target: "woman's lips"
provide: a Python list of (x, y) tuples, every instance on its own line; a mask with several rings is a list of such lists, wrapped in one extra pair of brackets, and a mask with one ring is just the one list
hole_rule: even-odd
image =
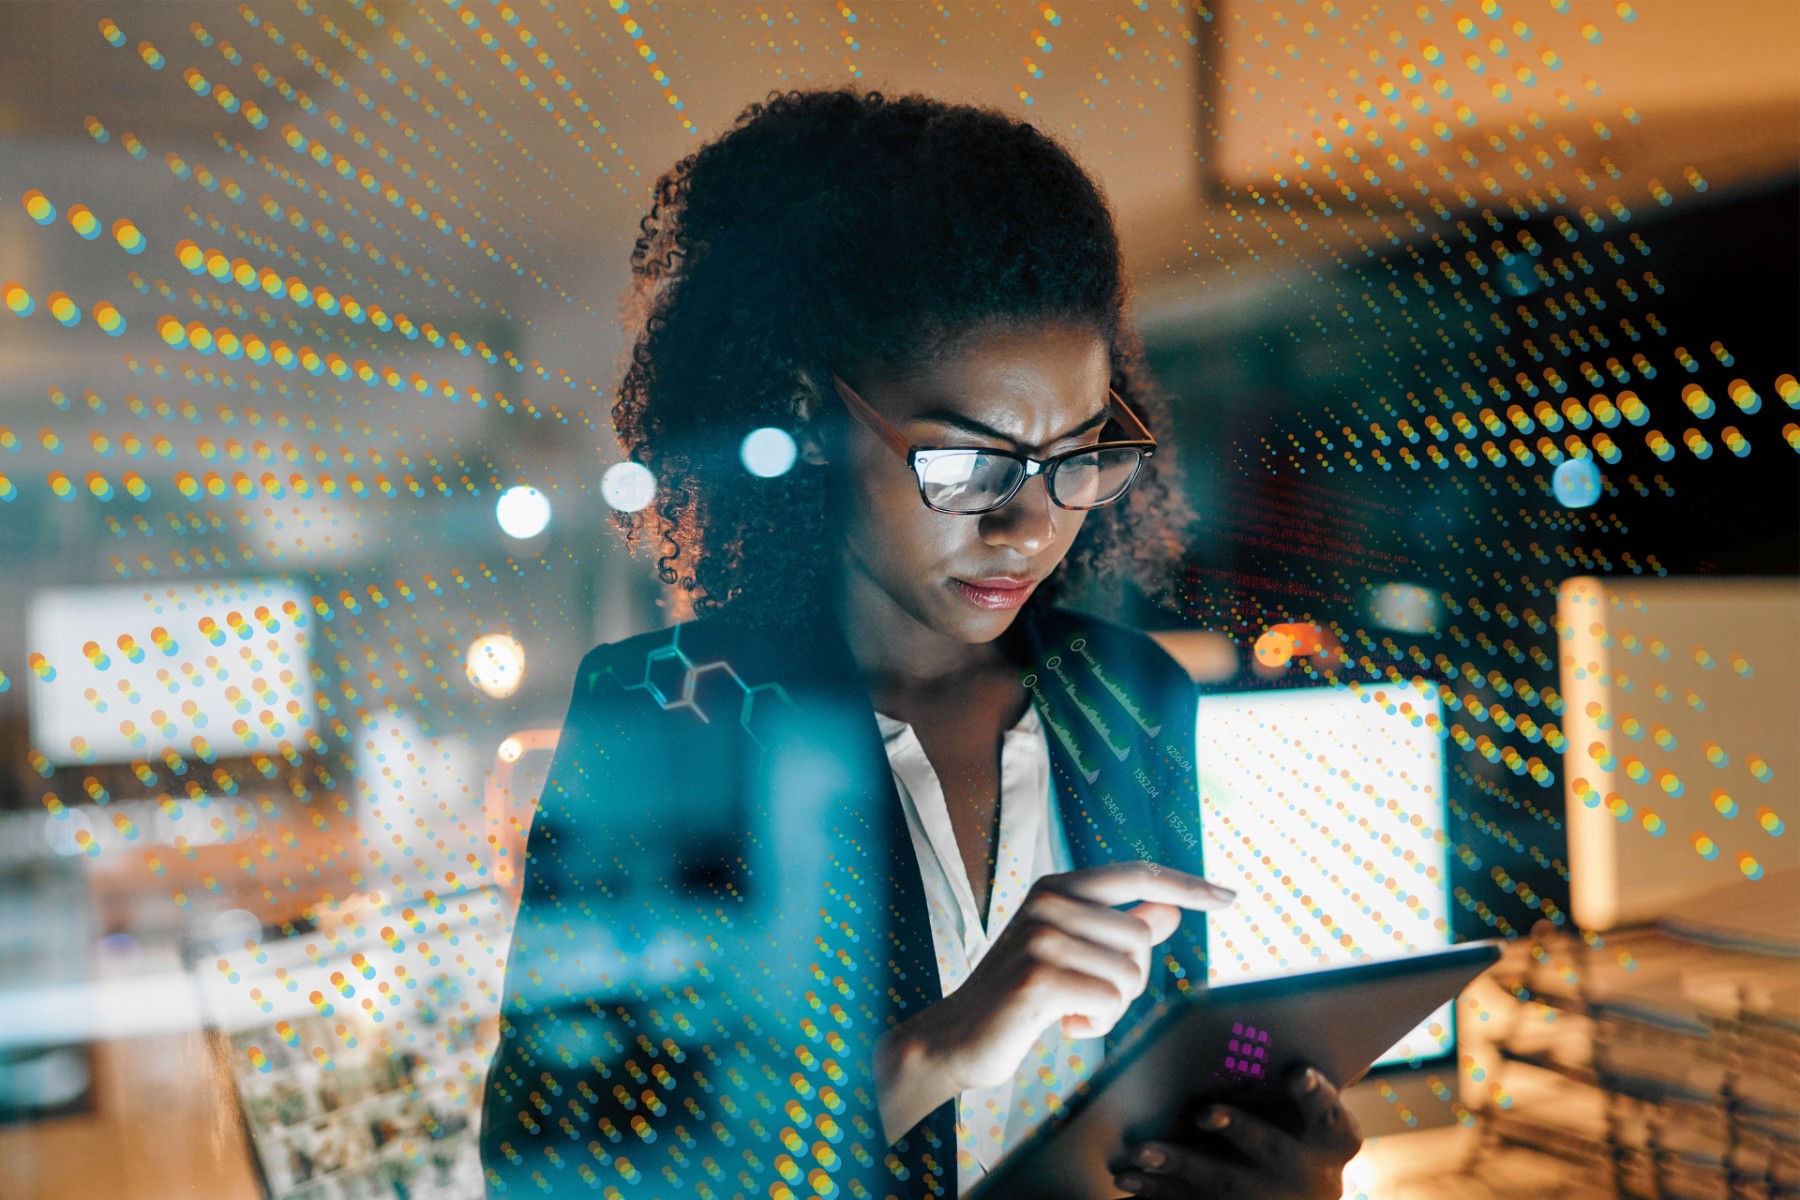
[(963, 597), (978, 607), (991, 610), (1010, 610), (1022, 606), (1036, 586), (1036, 581), (1010, 587), (980, 586), (953, 578), (952, 582)]

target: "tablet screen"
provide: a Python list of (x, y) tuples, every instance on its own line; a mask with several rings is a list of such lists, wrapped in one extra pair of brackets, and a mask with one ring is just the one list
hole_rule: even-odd
[[(1208, 984), (1233, 984), (1394, 957), (1451, 945), (1446, 790), (1441, 701), (1432, 683), (1342, 686), (1205, 695), (1200, 699), (1197, 736), (1205, 862), (1207, 877), (1239, 892), (1240, 902), (1208, 917)], [(1378, 1060), (1376, 1066), (1453, 1053), (1452, 1005), (1446, 1003)]]

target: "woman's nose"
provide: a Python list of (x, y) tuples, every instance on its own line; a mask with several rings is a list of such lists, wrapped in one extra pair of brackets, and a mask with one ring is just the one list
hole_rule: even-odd
[(1054, 531), (1055, 507), (1049, 496), (1046, 478), (1041, 473), (1028, 479), (1007, 503), (1000, 508), (982, 516), (982, 535), (987, 544), (1009, 546), (1028, 558), (1034, 556), (1051, 542)]

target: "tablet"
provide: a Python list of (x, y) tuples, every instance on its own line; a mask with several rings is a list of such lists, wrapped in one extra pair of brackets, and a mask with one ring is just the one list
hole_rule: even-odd
[(1120, 1195), (1111, 1167), (1123, 1160), (1127, 1145), (1154, 1138), (1193, 1143), (1208, 1135), (1178, 1131), (1178, 1122), (1207, 1103), (1224, 1101), (1278, 1121), (1291, 1102), (1279, 1087), (1294, 1063), (1309, 1062), (1341, 1087), (1360, 1078), (1380, 1055), (1499, 959), (1500, 942), (1489, 940), (1403, 958), (1239, 984), (1197, 988), (1164, 1001), (1122, 1041), (1111, 1058), (1076, 1090), (1063, 1113), (1047, 1120), (972, 1189), (968, 1200), (1113, 1200)]

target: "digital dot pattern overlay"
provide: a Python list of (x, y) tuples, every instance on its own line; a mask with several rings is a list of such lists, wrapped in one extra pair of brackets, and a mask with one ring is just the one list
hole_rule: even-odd
[[(1205, 198), (1145, 235), (1132, 270), (1174, 305), (1239, 305), (1249, 328), (1234, 362), (1283, 362), (1314, 399), (1229, 428), (1194, 457), (1217, 472), (1168, 598), (1185, 625), (1226, 635), (1245, 700), (1197, 733), (1201, 804), (1166, 815), (1242, 898), (1202, 960), (1167, 962), (1184, 985), (1388, 953), (1466, 933), (1515, 939), (1570, 922), (1570, 813), (1598, 814), (1623, 854), (1674, 853), (1696, 876), (1748, 889), (1792, 865), (1794, 747), (1720, 718), (1792, 663), (1730, 623), (1676, 637), (1664, 583), (1717, 565), (1676, 524), (1701, 508), (1721, 527), (1790, 527), (1800, 442), (1796, 345), (1723, 319), (1667, 239), (1723, 192), (1732, 158), (1666, 160), (1663, 118), (1631, 64), (1671, 46), (1668, 8), (1581, 0), (1251, 3), (1145, 0), (1056, 5), (245, 0), (230, 4), (44, 6), (29, 57), (0, 87), (56, 152), (0, 155), (0, 551), (19, 574), (17, 630), (0, 641), (0, 707), (22, 835), (131, 901), (131, 928), (204, 930), (208, 949), (191, 963), (221, 1034), (270, 1190), (303, 1197), (400, 1182), (416, 1195), (897, 1196), (944, 1190), (949, 1145), (902, 1163), (869, 1127), (854, 1055), (872, 1033), (853, 982), (887, 965), (882, 946), (855, 945), (868, 832), (848, 816), (817, 842), (832, 936), (804, 945), (814, 982), (792, 1027), (727, 1046), (768, 997), (702, 1013), (675, 981), (708, 963), (652, 961), (658, 927), (613, 927), (572, 906), (528, 937), (534, 957), (605, 984), (618, 1003), (583, 1026), (501, 1018), (524, 850), (572, 684), (616, 577), (649, 570), (606, 549), (609, 508), (640, 509), (662, 484), (622, 461), (608, 419), (619, 367), (615, 301), (656, 177), (771, 88), (982, 77), (980, 96), (1064, 139), (1134, 212), (1174, 187)], [(677, 634), (628, 677), (600, 681), (655, 712), (760, 733), (794, 698), (722, 658), (687, 655)], [(488, 1065), (509, 1029), (546, 1055), (596, 1063), (584, 1084), (504, 1079), (506, 1099), (547, 1134), (506, 1176), (475, 1153)], [(709, 816), (650, 814), (591, 869), (590, 890), (675, 868), (650, 834)], [(468, 649), (489, 636), (519, 647), (523, 683), (503, 697), (477, 688)], [(550, 501), (549, 529), (520, 539), (499, 529), (495, 501), (520, 485)], [(1393, 737), (1373, 745), (1307, 710), (1311, 695), (1359, 709)], [(1234, 384), (1170, 379), (1179, 424), (1197, 422)], [(711, 912), (702, 954), (760, 960)], [(723, 1146), (690, 1084), (757, 1139)], [(1475, 1122), (1455, 1086), (1433, 1074), (1433, 1093), (1459, 1123)], [(741, 862), (687, 880), (728, 898)], [(745, 454), (747, 484), (787, 458)], [(1443, 1047), (1442, 1021), (1416, 1035), (1420, 1054)], [(337, 1113), (372, 1112), (350, 1137)]]

